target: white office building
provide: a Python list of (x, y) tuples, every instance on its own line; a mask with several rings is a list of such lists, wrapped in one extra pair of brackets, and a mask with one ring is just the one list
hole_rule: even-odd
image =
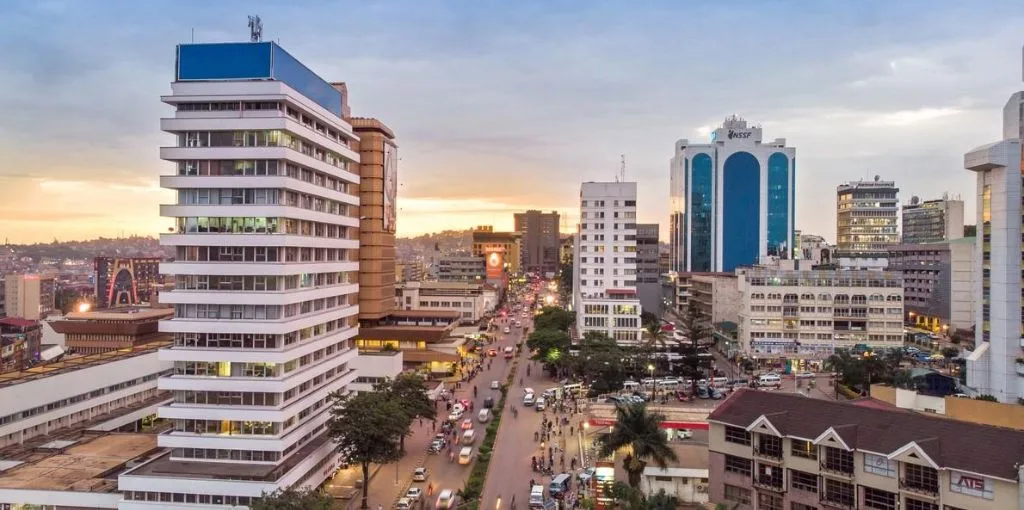
[(580, 222), (575, 241), (574, 288), (574, 305), (577, 316), (577, 331), (581, 337), (588, 331), (603, 332), (621, 344), (635, 344), (641, 339), (642, 327), (640, 320), (641, 307), (637, 290), (636, 200), (637, 188), (636, 182), (586, 182), (581, 185), (580, 200)]
[(670, 227), (671, 269), (677, 272), (731, 272), (737, 267), (757, 264), (761, 257), (768, 255), (781, 255), (792, 250), (795, 215), (795, 148), (787, 146), (784, 137), (763, 143), (761, 127), (748, 125), (746, 120), (733, 116), (712, 132), (711, 143), (695, 143), (685, 139), (676, 141), (670, 168)]
[(172, 94), (161, 99), (176, 110), (172, 117), (161, 119), (161, 129), (173, 135), (173, 145), (161, 148), (161, 158), (171, 163), (171, 174), (161, 177), (161, 186), (177, 191), (177, 203), (161, 206), (161, 214), (176, 221), (171, 233), (161, 236), (161, 244), (175, 250), (175, 261), (161, 264), (161, 273), (177, 275), (175, 290), (161, 294), (161, 301), (175, 305), (175, 318), (161, 322), (160, 331), (173, 334), (173, 346), (160, 351), (161, 359), (174, 362), (174, 374), (158, 380), (160, 389), (173, 391), (173, 403), (160, 409), (159, 416), (173, 421), (173, 430), (158, 437), (164, 453), (118, 477), (123, 510), (181, 507), (223, 508), (230, 505), (246, 506), (253, 498), (286, 486), (316, 487), (335, 472), (342, 460), (327, 432), (332, 392), (346, 393), (357, 375), (350, 363), (357, 354), (353, 338), (358, 333), (358, 273), (359, 177), (351, 167), (360, 158), (350, 145), (357, 138), (343, 117), (341, 93), (272, 42), (244, 43), (179, 45)]
[(1023, 357), (1024, 343), (1022, 336), (1022, 216), (1022, 175), (1024, 168), (1021, 147), (1022, 126), (1024, 122), (1024, 91), (1012, 95), (1004, 110), (1004, 140), (976, 148), (965, 154), (964, 167), (976, 173), (977, 181), (977, 231), (974, 279), (975, 313), (975, 349), (967, 358), (967, 385), (979, 394), (995, 396), (1000, 402), (1015, 403), (1024, 396), (1024, 364), (1018, 361)]

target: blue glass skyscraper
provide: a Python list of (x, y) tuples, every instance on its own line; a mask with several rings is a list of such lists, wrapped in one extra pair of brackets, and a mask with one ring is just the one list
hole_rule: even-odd
[(764, 255), (787, 256), (793, 246), (795, 181), (795, 148), (786, 146), (785, 138), (762, 143), (762, 129), (736, 117), (730, 117), (712, 133), (711, 143), (693, 144), (686, 140), (676, 142), (670, 173), (670, 195), (672, 211), (670, 219), (672, 269), (679, 272), (733, 271), (736, 267), (754, 264)]

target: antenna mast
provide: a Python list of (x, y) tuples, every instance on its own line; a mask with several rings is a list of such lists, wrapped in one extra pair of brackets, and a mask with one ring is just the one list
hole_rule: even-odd
[(625, 182), (626, 163), (626, 159), (624, 154), (620, 155), (621, 159), (620, 168), (620, 173), (619, 177), (618, 182)]
[(262, 42), (262, 33), (263, 29), (261, 19), (258, 15), (248, 15), (248, 26), (250, 30), (250, 38), (251, 42)]

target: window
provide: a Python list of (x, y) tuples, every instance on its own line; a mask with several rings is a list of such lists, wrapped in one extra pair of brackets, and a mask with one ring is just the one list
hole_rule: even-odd
[(854, 472), (853, 453), (837, 448), (825, 447), (824, 454), (821, 467), (826, 470), (849, 474)]
[(774, 494), (758, 492), (758, 501), (757, 508), (760, 510), (783, 510), (783, 501), (782, 496)]
[(801, 490), (807, 492), (814, 493), (818, 493), (818, 477), (814, 474), (790, 469), (790, 475), (791, 487), (794, 489)]
[(883, 510), (896, 510), (897, 506), (897, 494), (886, 491), (866, 486), (864, 488), (864, 508)]
[(793, 456), (811, 459), (817, 459), (817, 448), (811, 441), (791, 440), (791, 455)]
[(782, 458), (783, 454), (782, 444), (782, 440), (780, 437), (763, 434), (758, 434), (758, 440), (757, 453), (760, 455), (775, 458)]
[(856, 501), (853, 484), (851, 484), (828, 478), (825, 477), (822, 498), (823, 501), (833, 502), (848, 507), (853, 507)]
[(896, 475), (896, 463), (884, 456), (866, 453), (864, 455), (864, 468), (866, 472), (895, 479)]
[(815, 506), (807, 505), (802, 503), (793, 502), (791, 505), (790, 510), (817, 510)]
[(937, 504), (931, 502), (913, 499), (908, 497), (905, 501), (905, 510), (940, 510)]
[(751, 445), (751, 434), (743, 428), (736, 427), (727, 425), (725, 429), (725, 441), (745, 445)]
[(741, 487), (725, 484), (724, 487), (724, 497), (726, 500), (735, 502), (744, 505), (749, 505), (751, 501), (750, 490)]
[(751, 460), (726, 454), (725, 459), (725, 471), (740, 474), (746, 476), (751, 476)]
[(939, 492), (937, 471), (931, 467), (921, 466), (914, 464), (905, 464), (904, 471), (904, 478), (899, 485), (904, 488), (932, 493)]

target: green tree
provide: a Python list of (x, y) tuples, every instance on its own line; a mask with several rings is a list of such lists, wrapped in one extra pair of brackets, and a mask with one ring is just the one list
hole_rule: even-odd
[(597, 395), (617, 391), (622, 388), (622, 384), (626, 377), (625, 369), (622, 361), (626, 356), (625, 350), (611, 338), (601, 332), (586, 332), (578, 345), (579, 353), (574, 359), (575, 363), (571, 367), (576, 375), (580, 377), (590, 385), (591, 395)]
[(400, 374), (393, 379), (389, 379), (374, 385), (375, 391), (382, 393), (398, 402), (406, 414), (407, 420), (406, 432), (400, 438), (399, 443), (400, 453), (405, 454), (404, 439), (410, 432), (409, 428), (414, 420), (422, 418), (432, 420), (436, 417), (436, 410), (434, 405), (427, 396), (427, 389), (424, 379), (416, 373)]
[(379, 392), (363, 392), (351, 397), (335, 394), (331, 420), (329, 424), (329, 433), (336, 443), (337, 450), (345, 454), (350, 462), (361, 465), (363, 481), (361, 508), (368, 508), (367, 502), (370, 464), (382, 464), (397, 460), (401, 457), (399, 442), (408, 429), (409, 418), (401, 403), (387, 394)]
[(553, 356), (562, 356), (567, 355), (570, 345), (570, 339), (567, 333), (563, 330), (544, 328), (539, 328), (528, 335), (526, 344), (529, 349), (536, 352), (533, 359), (542, 361), (546, 361)]
[(645, 505), (645, 510), (675, 510), (680, 502), (676, 496), (667, 494), (664, 489), (660, 489), (658, 492), (646, 498)]
[(688, 306), (685, 314), (680, 320), (681, 332), (686, 338), (679, 342), (677, 347), (680, 358), (681, 371), (683, 376), (691, 380), (691, 394), (696, 395), (698, 391), (698, 381), (702, 373), (702, 368), (706, 368), (699, 355), (699, 342), (709, 336), (709, 331), (699, 310), (693, 306)]
[(609, 456), (624, 448), (629, 450), (623, 460), (623, 467), (627, 472), (630, 485), (635, 488), (639, 487), (642, 472), (647, 463), (652, 462), (662, 468), (666, 468), (668, 462), (678, 460), (674, 451), (668, 446), (666, 433), (658, 427), (666, 418), (663, 414), (648, 411), (645, 405), (641, 404), (616, 406), (616, 423), (611, 432), (601, 437), (599, 444), (601, 458)]
[(553, 306), (546, 306), (541, 309), (541, 313), (534, 318), (534, 330), (551, 329), (558, 331), (567, 331), (574, 321), (576, 317), (572, 313), (562, 308)]
[(251, 510), (329, 510), (332, 505), (332, 499), (329, 495), (319, 492), (305, 489), (299, 490), (290, 488), (263, 495), (248, 505)]
[(950, 346), (942, 349), (941, 354), (948, 360), (954, 359), (959, 356), (960, 352), (959, 348)]
[(571, 295), (573, 287), (573, 265), (570, 261), (569, 263), (562, 263), (559, 276), (559, 291), (564, 295)]
[(998, 399), (994, 396), (989, 394), (985, 394), (983, 395), (979, 395), (973, 398), (975, 400), (994, 402), (998, 402)]

